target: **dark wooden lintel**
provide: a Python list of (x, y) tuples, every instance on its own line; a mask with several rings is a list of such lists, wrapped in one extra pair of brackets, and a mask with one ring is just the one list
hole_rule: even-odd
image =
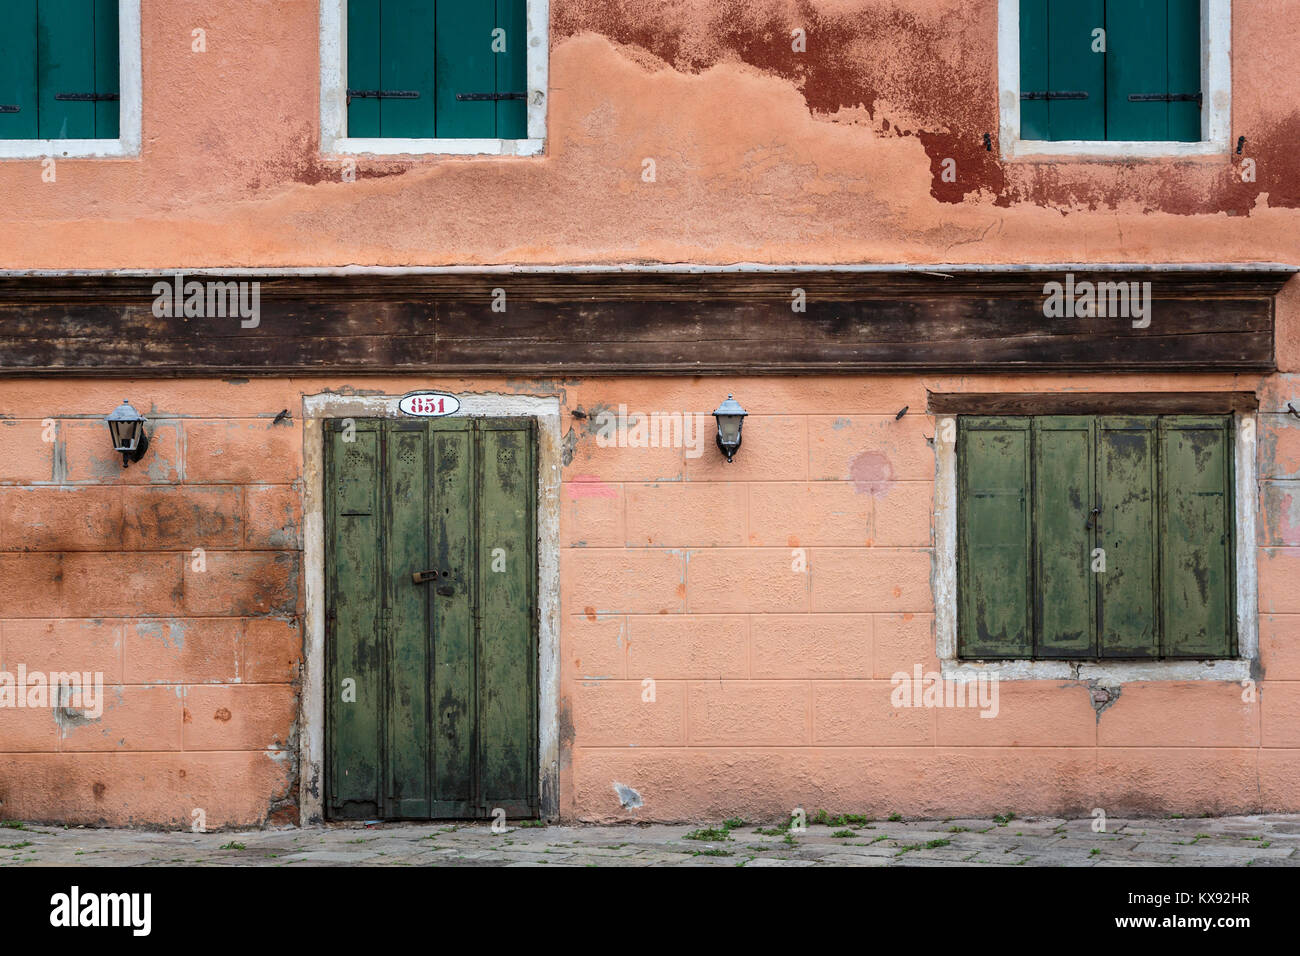
[[(239, 318), (155, 314), (155, 283), (171, 284), (173, 276), (0, 276), (0, 375), (153, 375), (339, 373), (529, 374), (536, 375), (1058, 371), (1271, 371), (1274, 367), (1274, 299), (1290, 270), (1225, 267), (1218, 269), (1076, 273), (1073, 281), (1151, 283), (1151, 322), (1136, 328), (1128, 317), (1045, 317), (1045, 283), (1064, 280), (1064, 273), (1037, 270), (970, 272), (740, 272), (456, 273), (388, 275), (185, 275), (186, 282), (259, 282), (257, 327), (243, 327)], [(791, 308), (800, 289), (805, 311)], [(504, 311), (493, 309), (504, 290)]]
[(937, 415), (1006, 415), (1010, 416), (1096, 414), (1147, 415), (1156, 414), (1224, 414), (1255, 411), (1259, 405), (1255, 392), (1228, 391), (1109, 392), (1012, 392), (992, 393), (928, 392), (927, 412)]

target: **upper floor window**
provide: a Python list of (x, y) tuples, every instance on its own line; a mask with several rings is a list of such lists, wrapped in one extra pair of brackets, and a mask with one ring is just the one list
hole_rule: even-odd
[(0, 30), (0, 158), (128, 155), (138, 150), (140, 109), (139, 50), (139, 0), (11, 0), (6, 4), (4, 29)]
[(1229, 105), (1230, 0), (1000, 0), (1001, 135), (1004, 156), (1051, 155), (1134, 157), (1227, 153)]
[(323, 145), (327, 152), (370, 153), (530, 153), (540, 151), (544, 129), (546, 4), (535, 0), (325, 0), (322, 9), (323, 62), (322, 93)]

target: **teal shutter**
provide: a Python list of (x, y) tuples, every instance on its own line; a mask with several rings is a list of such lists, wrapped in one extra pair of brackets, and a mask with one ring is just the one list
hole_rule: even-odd
[[(1201, 136), (1201, 16), (1199, 0), (1020, 0), (1021, 137), (1028, 140), (1198, 141)], [(1093, 52), (1094, 30), (1105, 29), (1106, 53)]]
[(432, 53), (436, 43), (434, 4), (429, 0), (382, 0), (380, 36), (380, 85), (382, 90), (419, 94), (415, 97), (384, 97), (379, 100), (381, 135), (385, 137), (426, 138), (435, 135), (434, 67)]
[(1133, 141), (1159, 141), (1168, 139), (1168, 103), (1164, 101), (1132, 101), (1129, 96), (1162, 96), (1169, 93), (1168, 69), (1167, 0), (1107, 0), (1108, 47), (1107, 66), (1107, 139)]
[(380, 115), (380, 98), (355, 96), (352, 93), (381, 91), (380, 66), (380, 0), (347, 0), (347, 128), (349, 137), (366, 138), (381, 136)]
[(1028, 418), (980, 418), (960, 416), (958, 439), (958, 481), (959, 655), (968, 658), (1024, 658), (1031, 655), (1033, 647), (1030, 608), (1030, 432)]
[[(1201, 81), (1201, 29), (1200, 0), (1168, 0), (1167, 19), (1168, 78), (1169, 92), (1176, 95), (1202, 94)], [(1199, 141), (1202, 136), (1202, 102), (1183, 100), (1169, 102), (1168, 107), (1168, 139), (1175, 141)]]
[(1033, 418), (1034, 486), (1032, 517), (1035, 544), (1036, 642), (1036, 657), (1075, 658), (1095, 656), (1096, 573), (1092, 571), (1096, 524), (1091, 513), (1094, 499), (1094, 420), (1085, 416)]
[(117, 139), (120, 133), (120, 89), (119, 38), (119, 0), (95, 0), (94, 15), (94, 92), (101, 96), (110, 96), (115, 98), (98, 100), (95, 105), (95, 138)]
[(1020, 51), (1020, 86), (1022, 93), (1020, 106), (1021, 126), (1020, 137), (1027, 140), (1051, 140), (1048, 99), (1031, 97), (1049, 91), (1048, 52), (1048, 0), (1020, 0), (1019, 35)]
[(30, 139), (38, 137), (36, 36), (37, 38), (37, 0), (13, 0), (7, 7), (4, 26), (0, 31), (0, 139)]
[(496, 136), (496, 104), (490, 100), (457, 100), (458, 95), (496, 92), (496, 55), (492, 51), (493, 31), (497, 25), (495, 4), (489, 0), (437, 0), (436, 71), (438, 115), (437, 120), (437, 136), (443, 138), (492, 138)]
[(1160, 421), (1161, 470), (1160, 533), (1161, 596), (1163, 627), (1163, 653), (1165, 657), (1188, 658), (1221, 657), (1235, 653), (1234, 549), (1231, 430), (1226, 419), (1219, 417), (1172, 417)]
[[(496, 93), (527, 93), (527, 39), (525, 6), (522, 0), (496, 0), (497, 25), (505, 31), (506, 50), (495, 54), (496, 78)], [(496, 102), (496, 136), (505, 139), (520, 139), (527, 137), (527, 99), (509, 99)]]
[(1104, 26), (1104, 0), (1020, 0), (1021, 137), (1025, 139), (1052, 140), (1078, 140), (1101, 139), (1105, 134), (1105, 57), (1092, 51), (1093, 31)]
[[(527, 42), (524, 0), (348, 0), (348, 135), (354, 137), (439, 138), (524, 138), (527, 134), (527, 101), (495, 98), (500, 93), (526, 93)], [(495, 53), (494, 40), (505, 49)], [(477, 98), (457, 99), (475, 93)], [(499, 28), (505, 36), (493, 36)]]

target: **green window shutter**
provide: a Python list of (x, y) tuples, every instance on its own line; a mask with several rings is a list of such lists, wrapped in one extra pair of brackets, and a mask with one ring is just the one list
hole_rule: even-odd
[[(527, 101), (493, 98), (500, 93), (526, 93), (527, 40), (524, 0), (349, 0), (347, 39), (348, 135), (354, 137), (439, 138), (524, 138), (527, 134)], [(359, 92), (406, 94), (399, 96), (359, 96)], [(478, 99), (457, 99), (463, 94), (479, 94)], [(494, 42), (505, 50), (494, 52)], [(505, 36), (493, 35), (500, 28)]]
[(495, 3), (486, 0), (437, 0), (437, 31), (435, 48), (437, 97), (437, 136), (444, 138), (494, 138), (496, 134), (496, 103), (490, 100), (466, 101), (457, 99), (458, 94), (496, 93), (496, 54), (492, 52), (493, 30), (497, 27)]
[(428, 138), (434, 136), (436, 103), (434, 84), (435, 6), (433, 0), (348, 0), (348, 136), (358, 137)]
[(1091, 511), (1094, 500), (1094, 420), (1085, 416), (1033, 418), (1034, 475), (1033, 514), (1035, 554), (1036, 657), (1075, 658), (1095, 656), (1097, 574), (1092, 571), (1095, 534)]
[(4, 27), (0, 31), (0, 139), (30, 139), (38, 137), (37, 85), (37, 0), (15, 0), (7, 5)]
[(380, 31), (380, 86), (383, 91), (417, 92), (418, 97), (386, 97), (379, 100), (381, 135), (385, 137), (427, 138), (435, 135), (434, 63), (432, 53), (436, 43), (434, 4), (431, 0), (382, 0)]
[(1107, 139), (1134, 141), (1196, 141), (1200, 139), (1200, 105), (1195, 101), (1171, 101), (1160, 99), (1134, 100), (1130, 97), (1196, 96), (1201, 93), (1200, 55), (1201, 45), (1199, 0), (1107, 0)]
[(1168, 139), (1168, 103), (1161, 101), (1131, 101), (1130, 95), (1164, 95), (1169, 93), (1168, 68), (1167, 0), (1107, 0), (1107, 108), (1106, 139), (1140, 141), (1159, 141)]
[(94, 48), (95, 44), (94, 15), (95, 0), (38, 0), (38, 83), (39, 137), (53, 139), (94, 138), (96, 103), (92, 100), (66, 100), (57, 97), (73, 94), (93, 94), (95, 90)]
[[(496, 76), (496, 93), (527, 93), (527, 36), (524, 0), (496, 0), (497, 25), (505, 31), (506, 50), (495, 54)], [(527, 99), (517, 100), (499, 100), (496, 104), (496, 136), (505, 139), (519, 139), (527, 137)]]
[(1234, 560), (1231, 428), (1223, 417), (1169, 417), (1160, 421), (1161, 470), (1161, 591), (1165, 657), (1220, 657), (1235, 654)]
[[(1045, 92), (1049, 90), (1048, 53), (1048, 0), (1020, 0), (1019, 32), (1020, 86), (1022, 92)], [(1020, 106), (1021, 126), (1020, 137), (1027, 140), (1047, 140), (1051, 138), (1049, 120), (1048, 99), (1027, 99), (1022, 96)]]
[[(94, 92), (102, 96), (120, 97), (119, 30), (119, 0), (94, 0)], [(120, 101), (116, 99), (102, 99), (95, 103), (95, 138), (116, 139), (120, 134)]]
[(1094, 30), (1104, 26), (1104, 0), (1020, 0), (1021, 137), (1025, 139), (1054, 140), (1084, 140), (1105, 138), (1105, 57), (1092, 51)]
[(1031, 655), (1033, 646), (1030, 610), (1030, 426), (1027, 418), (991, 418), (960, 416), (958, 440), (958, 481), (959, 655), (968, 658), (1023, 658)]
[(1105, 657), (1155, 658), (1159, 653), (1157, 606), (1157, 449), (1155, 417), (1107, 417), (1097, 419), (1097, 480), (1099, 503), (1097, 546), (1104, 552), (1106, 572), (1099, 573), (1098, 610), (1100, 656)]
[[(1201, 52), (1202, 46), (1200, 0), (1168, 0), (1167, 19), (1168, 79), (1169, 91), (1174, 94), (1201, 94)], [(1201, 119), (1203, 104), (1193, 101), (1177, 101), (1168, 103), (1168, 139), (1175, 141), (1200, 141), (1202, 134)]]
[(365, 138), (381, 136), (380, 115), (380, 98), (352, 96), (350, 91), (379, 91), (382, 87), (380, 76), (380, 0), (347, 0), (347, 88), (349, 92), (347, 100), (347, 133), (349, 137)]

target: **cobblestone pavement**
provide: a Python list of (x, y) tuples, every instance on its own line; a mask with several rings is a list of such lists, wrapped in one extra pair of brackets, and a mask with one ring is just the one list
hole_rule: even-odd
[(524, 824), (495, 834), (489, 824), (388, 824), (275, 829), (200, 834), (7, 823), (0, 830), (0, 863), (6, 866), (185, 865), (254, 866), (525, 866), (529, 865), (604, 866), (714, 865), (733, 866), (929, 866), (960, 865), (1015, 866), (1300, 865), (1300, 815), (1257, 815), (1192, 819), (1108, 819), (1105, 833), (1093, 832), (1093, 819), (1031, 818), (867, 821), (851, 817), (810, 824), (801, 834), (735, 820), (694, 825), (545, 826)]

